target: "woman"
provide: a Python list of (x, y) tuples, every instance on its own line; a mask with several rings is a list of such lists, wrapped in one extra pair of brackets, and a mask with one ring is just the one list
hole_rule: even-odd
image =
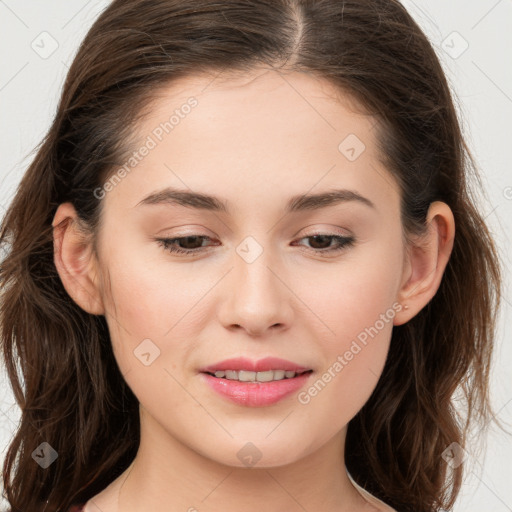
[[(492, 237), (475, 206), (467, 181), (472, 167), (441, 66), (428, 40), (399, 2), (314, 0), (222, 1), (116, 0), (102, 13), (85, 38), (70, 69), (55, 119), (2, 224), (1, 238), (11, 249), (2, 265), (2, 345), (7, 368), (22, 414), (21, 425), (6, 454), (3, 485), (12, 510), (62, 511), (74, 506), (89, 512), (259, 510), (390, 511), (438, 511), (452, 506), (460, 489), (466, 433), (473, 420), (489, 421), (488, 374), (501, 287), (500, 266)], [(24, 376), (24, 390), (17, 374), (18, 359)], [(467, 425), (460, 419), (461, 393)]]

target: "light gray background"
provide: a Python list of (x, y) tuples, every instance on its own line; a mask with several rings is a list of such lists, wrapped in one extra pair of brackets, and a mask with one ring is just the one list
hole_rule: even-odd
[[(512, 68), (509, 61), (512, 50), (512, 0), (403, 0), (404, 4), (426, 32), (437, 50), (456, 96), (465, 134), (481, 168), (488, 197), (480, 206), (496, 237), (505, 265), (505, 293), (492, 378), (492, 400), (499, 419), (512, 423), (512, 334), (504, 328), (511, 321), (512, 299), (509, 292), (512, 213), (512, 142), (510, 124), (512, 113)], [(108, 2), (104, 0), (54, 0), (50, 2), (31, 0), (0, 0), (0, 56), (2, 64), (0, 72), (0, 105), (1, 109), (0, 142), (1, 165), (0, 215), (2, 215), (33, 155), (33, 150), (50, 125), (68, 66), (88, 28)], [(460, 498), (454, 510), (458, 512), (499, 512), (512, 511), (512, 438), (496, 430), (490, 434), (486, 453), (470, 453), (465, 456), (470, 463)], [(19, 417), (19, 413), (3, 370), (0, 379), (0, 443), (2, 459)]]

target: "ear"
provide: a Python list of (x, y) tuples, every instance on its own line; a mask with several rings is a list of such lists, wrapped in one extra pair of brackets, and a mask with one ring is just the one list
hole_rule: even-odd
[[(393, 325), (400, 325), (407, 322), (426, 306), (436, 293), (439, 287), (453, 248), (455, 232), (455, 223), (452, 211), (446, 203), (437, 201), (430, 205), (426, 221), (428, 228), (427, 233), (407, 248), (407, 252), (401, 286), (397, 299), (403, 308), (395, 315)], [(407, 310), (403, 306), (408, 306)]]
[(98, 263), (94, 253), (90, 234), (84, 229), (72, 204), (68, 202), (60, 204), (53, 219), (54, 262), (65, 289), (70, 296), (82, 309), (91, 314), (98, 315), (105, 314), (104, 306), (101, 296), (98, 275)]

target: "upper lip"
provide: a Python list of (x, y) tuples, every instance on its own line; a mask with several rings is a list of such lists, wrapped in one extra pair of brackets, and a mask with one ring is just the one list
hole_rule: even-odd
[(240, 370), (259, 372), (274, 370), (296, 371), (296, 373), (310, 370), (310, 368), (302, 366), (296, 363), (276, 357), (267, 357), (256, 361), (243, 357), (236, 357), (217, 362), (201, 369), (200, 372), (208, 372), (212, 373), (216, 371), (229, 370), (239, 371)]

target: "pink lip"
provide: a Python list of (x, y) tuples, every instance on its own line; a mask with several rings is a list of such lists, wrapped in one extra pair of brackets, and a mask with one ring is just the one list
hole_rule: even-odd
[(207, 372), (214, 373), (215, 371), (230, 370), (238, 371), (241, 370), (260, 372), (271, 370), (276, 370), (295, 371), (296, 373), (309, 370), (311, 368), (304, 367), (290, 361), (273, 357), (268, 357), (255, 361), (242, 357), (224, 360), (201, 369), (200, 372)]
[(215, 377), (207, 373), (201, 373), (200, 377), (215, 391), (236, 404), (252, 407), (259, 407), (268, 406), (276, 403), (287, 396), (297, 391), (302, 388), (312, 373), (308, 372), (289, 379), (284, 379), (279, 381), (265, 382), (243, 382)]

